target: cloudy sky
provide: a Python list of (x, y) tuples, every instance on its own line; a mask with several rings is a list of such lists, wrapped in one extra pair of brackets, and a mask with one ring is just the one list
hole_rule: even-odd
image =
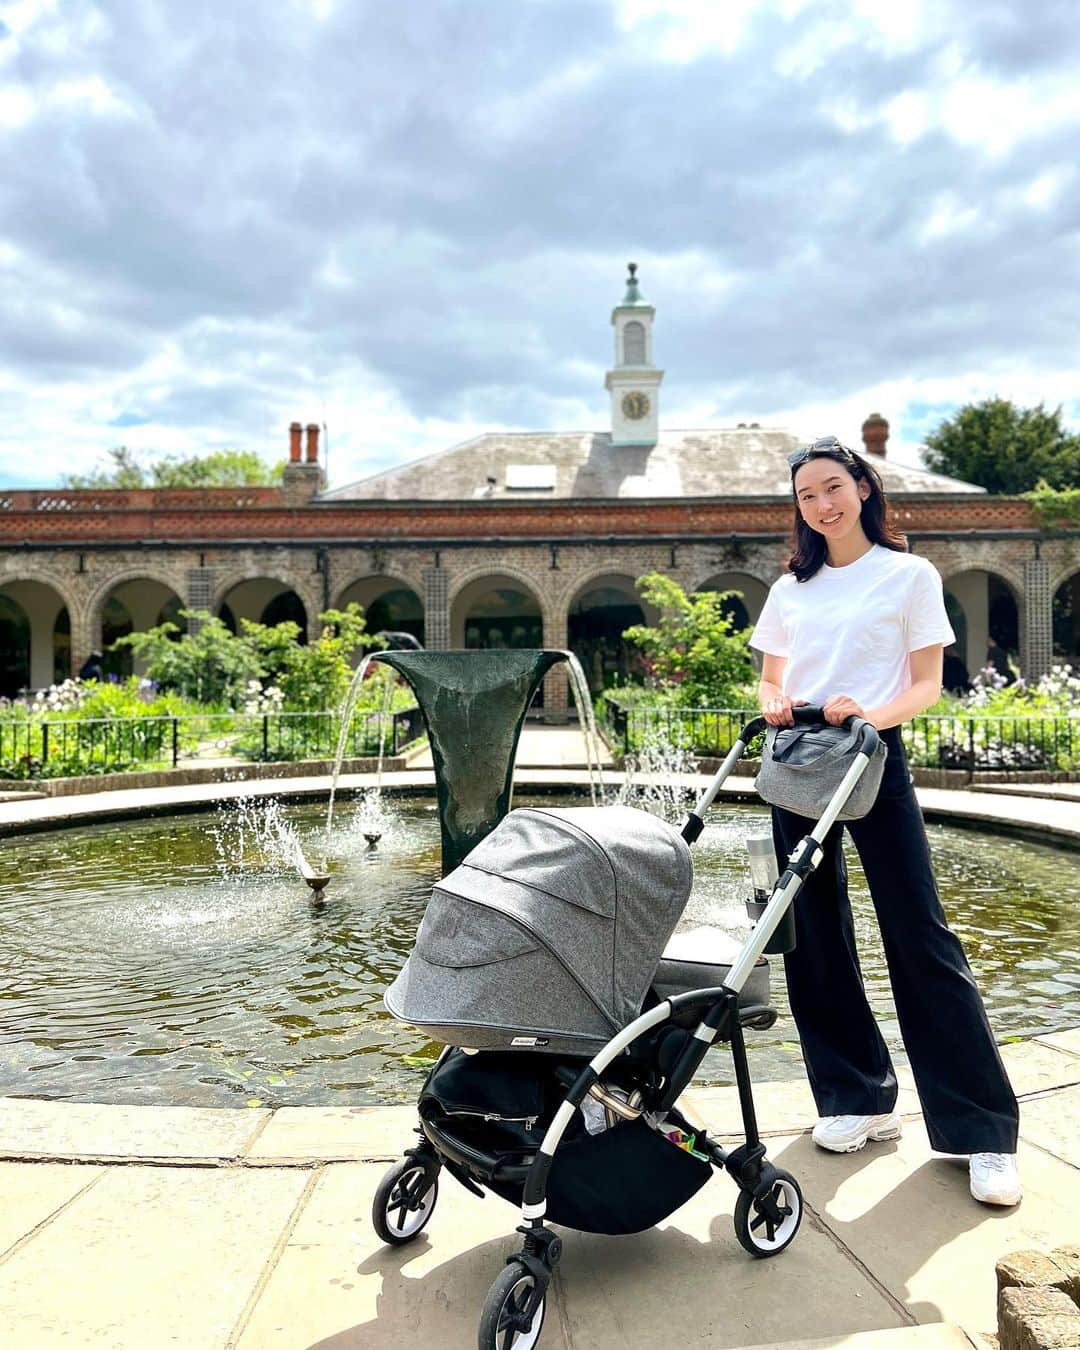
[(991, 394), (1058, 405), (1080, 425), (1077, 283), (1080, 272), (1080, 32), (1073, 0), (600, 0), (99, 0), (0, 0), (0, 485), (48, 485), (122, 444), (157, 454), (239, 447), (281, 458), (290, 420), (327, 422), (335, 486), (489, 429), (605, 429), (611, 306), (621, 298), (626, 259), (638, 261), (644, 294), (657, 307), (655, 358), (666, 370), (660, 417), (666, 427), (722, 426), (749, 420), (853, 437), (871, 409), (892, 420), (891, 453), (913, 461), (923, 435), (960, 403)]

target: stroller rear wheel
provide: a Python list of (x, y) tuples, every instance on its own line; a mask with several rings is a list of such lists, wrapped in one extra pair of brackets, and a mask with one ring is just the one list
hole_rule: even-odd
[(478, 1350), (531, 1350), (537, 1343), (543, 1326), (546, 1298), (541, 1298), (531, 1315), (526, 1314), (527, 1305), (535, 1287), (536, 1277), (517, 1260), (508, 1263), (492, 1285), (484, 1302), (479, 1328)]
[(803, 1203), (800, 1187), (793, 1176), (780, 1169), (774, 1169), (768, 1188), (762, 1195), (756, 1197), (747, 1191), (740, 1191), (736, 1205), (734, 1217), (735, 1232), (740, 1244), (755, 1257), (773, 1256), (784, 1250), (796, 1236), (802, 1217)]
[(383, 1242), (393, 1245), (401, 1245), (415, 1239), (425, 1226), (434, 1209), (438, 1194), (438, 1166), (413, 1157), (406, 1157), (396, 1164), (385, 1174), (376, 1190), (372, 1210), (372, 1220), (376, 1233)]

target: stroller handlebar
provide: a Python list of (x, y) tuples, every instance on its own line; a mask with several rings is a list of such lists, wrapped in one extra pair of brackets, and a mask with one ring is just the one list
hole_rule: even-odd
[[(689, 844), (694, 843), (704, 829), (704, 815), (749, 742), (769, 726), (762, 714), (746, 724), (739, 733), (735, 743), (707, 789), (688, 816), (681, 830), (682, 837)], [(876, 750), (879, 738), (877, 729), (867, 720), (852, 714), (842, 722), (843, 729), (853, 731), (858, 739), (858, 750), (869, 758)], [(801, 704), (792, 707), (791, 711), (796, 725), (828, 725), (821, 705)]]

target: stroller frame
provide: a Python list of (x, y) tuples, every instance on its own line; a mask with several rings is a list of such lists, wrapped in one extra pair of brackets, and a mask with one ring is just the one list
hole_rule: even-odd
[[(768, 1162), (756, 1119), (744, 1027), (770, 1027), (777, 1017), (774, 1009), (761, 1005), (739, 1006), (739, 993), (801, 888), (823, 859), (823, 842), (872, 758), (879, 740), (876, 730), (860, 718), (849, 718), (845, 724), (857, 729), (857, 750), (850, 768), (818, 821), (793, 850), (764, 910), (722, 984), (666, 997), (625, 1026), (582, 1068), (567, 1090), (531, 1162), (510, 1164), (460, 1141), (429, 1119), (420, 1119), (420, 1140), (384, 1178), (376, 1194), (373, 1216), (378, 1235), (394, 1245), (409, 1241), (421, 1232), (434, 1206), (439, 1171), (444, 1164), (472, 1193), (483, 1195), (477, 1180), (524, 1182), (519, 1232), (524, 1239), (488, 1292), (480, 1324), (480, 1350), (531, 1350), (540, 1335), (547, 1289), (562, 1254), (562, 1238), (545, 1226), (547, 1181), (560, 1144), (573, 1117), (606, 1069), (640, 1038), (680, 1015), (701, 1009), (700, 1020), (680, 1052), (656, 1098), (647, 1102), (647, 1112), (681, 1128), (690, 1128), (675, 1107), (712, 1045), (730, 1043), (745, 1140), (728, 1152), (696, 1126), (694, 1148), (716, 1168), (728, 1171), (740, 1189), (735, 1214), (736, 1235), (743, 1247), (756, 1257), (776, 1256), (794, 1239), (802, 1216), (802, 1196), (795, 1178)], [(702, 834), (706, 813), (750, 741), (766, 727), (763, 716), (748, 722), (682, 827), (681, 835), (690, 845)], [(792, 709), (797, 723), (823, 723), (821, 707), (805, 705)]]

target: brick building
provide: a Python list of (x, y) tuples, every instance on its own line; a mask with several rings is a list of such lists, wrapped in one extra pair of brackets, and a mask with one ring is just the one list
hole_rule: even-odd
[[(319, 459), (319, 428), (291, 425), (286, 474), (281, 488), (9, 491), (0, 495), (0, 696), (61, 679), (124, 632), (144, 629), (189, 607), (271, 622), (292, 618), (310, 629), (321, 610), (356, 600), (365, 605), (371, 627), (411, 630), (429, 647), (570, 645), (578, 652), (594, 687), (615, 674), (624, 658), (619, 633), (643, 615), (634, 580), (649, 569), (666, 570), (688, 589), (735, 589), (742, 595), (730, 603), (739, 620), (755, 620), (769, 585), (782, 571), (793, 517), (786, 454), (818, 429), (793, 432), (746, 423), (726, 430), (661, 430), (658, 410), (663, 372), (652, 363), (653, 309), (642, 297), (632, 269), (624, 299), (613, 309), (614, 362), (605, 379), (611, 405), (609, 431), (579, 433), (493, 433), (348, 486), (326, 491)], [(1036, 676), (1080, 647), (1080, 533), (1042, 531), (1027, 504), (888, 459), (888, 422), (874, 413), (863, 423), (863, 441), (884, 481), (896, 524), (941, 571), (962, 657), (971, 672), (984, 664), (988, 636), (1015, 653), (1023, 673)], [(566, 705), (565, 676), (555, 670), (544, 687), (547, 715), (558, 719)]]

